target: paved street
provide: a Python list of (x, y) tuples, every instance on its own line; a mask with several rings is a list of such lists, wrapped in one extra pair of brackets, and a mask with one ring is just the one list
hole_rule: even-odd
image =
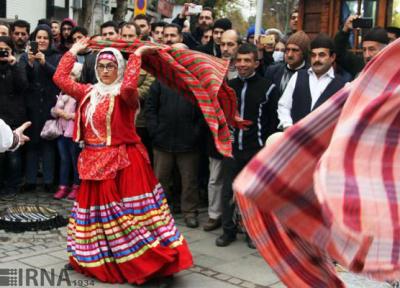
[[(244, 288), (261, 287), (269, 287), (274, 288), (285, 287), (255, 250), (249, 249), (245, 243), (244, 238), (241, 234), (238, 240), (228, 247), (224, 248), (219, 248), (214, 245), (215, 239), (222, 231), (204, 232), (201, 228), (193, 229), (186, 228), (180, 215), (175, 217), (180, 230), (187, 239), (195, 259), (195, 266), (187, 271), (179, 273), (175, 278), (173, 287), (180, 288), (186, 287), (229, 288), (240, 287)], [(62, 268), (67, 261), (66, 248), (66, 227), (49, 231), (17, 233), (7, 233), (0, 229), (0, 270), (14, 268), (20, 271), (36, 270), (40, 272), (44, 269), (54, 274), (56, 279), (63, 279)], [(132, 287), (132, 285), (116, 285), (104, 284), (73, 272), (68, 272), (69, 285), (67, 281), (54, 284), (48, 281), (34, 285), (24, 280), (9, 287), (38, 287)], [(22, 203), (40, 203), (53, 208), (66, 216), (73, 202), (65, 200), (61, 201), (53, 200), (50, 195), (42, 192), (20, 194), (15, 202)], [(342, 271), (341, 276), (351, 288), (361, 287), (372, 288), (391, 287), (386, 284), (373, 281)], [(203, 209), (200, 217), (201, 223), (205, 222), (207, 217), (205, 209)], [(0, 211), (12, 203), (0, 202)], [(139, 287), (154, 287), (154, 283)], [(24, 283), (22, 286), (18, 283)]]

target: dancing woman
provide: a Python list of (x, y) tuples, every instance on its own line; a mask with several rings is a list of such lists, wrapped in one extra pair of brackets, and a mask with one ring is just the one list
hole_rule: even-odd
[(85, 40), (75, 43), (63, 57), (54, 76), (54, 80), (61, 90), (75, 98), (79, 104), (76, 113), (74, 137), (75, 141), (84, 141), (85, 146), (79, 157), (78, 164), (79, 175), (82, 181), (70, 218), (68, 229), (68, 251), (70, 264), (76, 271), (109, 283), (124, 283), (141, 284), (154, 277), (168, 277), (193, 265), (192, 257), (185, 240), (176, 227), (168, 207), (162, 188), (153, 174), (146, 151), (135, 130), (134, 121), (138, 106), (137, 84), (140, 73), (142, 55), (154, 53), (159, 47), (142, 46), (129, 56), (126, 69), (123, 57), (119, 51), (113, 48), (105, 48), (98, 53), (95, 69), (98, 81), (96, 85), (75, 83), (69, 76), (75, 62), (77, 53), (87, 47)]

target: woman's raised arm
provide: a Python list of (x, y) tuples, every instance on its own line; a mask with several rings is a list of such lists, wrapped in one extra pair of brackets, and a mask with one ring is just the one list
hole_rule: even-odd
[(61, 60), (53, 77), (54, 83), (65, 93), (75, 98), (79, 102), (85, 95), (91, 84), (82, 84), (75, 81), (71, 79), (70, 74), (76, 61), (76, 55), (82, 48), (88, 46), (82, 41), (75, 43), (67, 53), (65, 53)]

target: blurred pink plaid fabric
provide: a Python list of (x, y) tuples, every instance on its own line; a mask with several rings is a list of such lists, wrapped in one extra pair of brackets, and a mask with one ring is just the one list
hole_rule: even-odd
[(288, 287), (345, 287), (336, 274), (332, 258), (352, 271), (367, 274), (379, 280), (392, 280), (400, 278), (400, 199), (400, 91), (400, 64), (400, 39), (384, 50), (368, 65), (357, 79), (337, 93), (324, 104), (297, 124), (286, 131), (281, 138), (258, 153), (234, 181), (235, 194), (247, 230), (263, 257)]

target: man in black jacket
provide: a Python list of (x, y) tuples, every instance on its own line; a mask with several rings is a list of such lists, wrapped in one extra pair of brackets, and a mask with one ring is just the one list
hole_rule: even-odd
[[(203, 122), (200, 110), (197, 106), (186, 99), (177, 91), (171, 89), (156, 80), (150, 87), (150, 92), (145, 104), (145, 111), (147, 128), (153, 145), (154, 171), (165, 191), (168, 200), (171, 205), (172, 195), (169, 186), (176, 165), (181, 176), (182, 193), (181, 191), (181, 207), (185, 220), (186, 225), (191, 228), (198, 227), (199, 224), (197, 218), (199, 202), (198, 180), (199, 146), (200, 136)], [(164, 28), (164, 44), (171, 45), (182, 42), (181, 27), (175, 24), (167, 24)]]
[[(264, 145), (266, 138), (273, 133), (276, 132), (277, 122), (276, 108), (277, 102), (276, 86), (270, 81), (259, 76), (255, 71), (259, 64), (257, 57), (257, 47), (253, 44), (245, 43), (240, 46), (237, 53), (235, 64), (238, 70), (239, 77), (229, 81), (229, 85), (236, 91), (239, 114), (242, 119), (250, 120), (251, 124), (245, 129), (234, 129), (233, 136), (234, 140), (233, 145), (233, 158), (224, 158), (225, 175), (223, 189), (223, 207), (222, 218), (223, 234), (216, 241), (216, 245), (222, 247), (228, 245), (236, 239), (237, 228), (233, 218), (235, 206), (233, 202), (233, 195), (232, 186), (233, 180), (236, 176), (250, 160)], [(254, 248), (251, 240), (247, 237), (249, 247)]]

